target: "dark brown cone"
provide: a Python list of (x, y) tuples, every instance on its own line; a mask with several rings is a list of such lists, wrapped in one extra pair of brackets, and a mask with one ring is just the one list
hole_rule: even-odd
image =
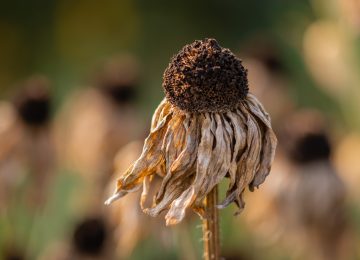
[(224, 112), (234, 109), (241, 100), (245, 98), (248, 92), (247, 70), (242, 65), (241, 61), (228, 49), (222, 48), (215, 39), (206, 39), (184, 46), (179, 53), (172, 58), (168, 67), (164, 72), (163, 81), (163, 86), (166, 96), (170, 103), (187, 112)]

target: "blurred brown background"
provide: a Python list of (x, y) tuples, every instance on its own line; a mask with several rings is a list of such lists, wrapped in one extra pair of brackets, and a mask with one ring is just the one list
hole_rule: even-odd
[(141, 212), (138, 205), (138, 194), (131, 195), (110, 208), (103, 206), (104, 199), (111, 193), (116, 176), (112, 173), (124, 171), (141, 151), (142, 141), (148, 132), (152, 112), (163, 97), (162, 74), (172, 56), (184, 45), (197, 39), (216, 38), (223, 47), (229, 48), (241, 58), (249, 71), (250, 91), (254, 93), (269, 111), (280, 143), (271, 175), (258, 191), (246, 194), (247, 205), (241, 216), (233, 217), (234, 207), (221, 211), (222, 254), (227, 259), (360, 259), (360, 193), (358, 187), (360, 183), (360, 0), (262, 1), (258, 0), (198, 1), (185, 0), (180, 2), (131, 0), (80, 1), (54, 0), (24, 1), (16, 0), (0, 2), (0, 259), (200, 259), (202, 248), (200, 222), (195, 215), (177, 227), (166, 228), (162, 218), (152, 219)]

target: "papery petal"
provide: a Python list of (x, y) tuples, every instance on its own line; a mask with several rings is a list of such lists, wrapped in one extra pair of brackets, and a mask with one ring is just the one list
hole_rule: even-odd
[(186, 116), (180, 115), (174, 115), (172, 119), (169, 123), (169, 125), (163, 140), (162, 146), (162, 150), (165, 156), (165, 166), (166, 174), (168, 174), (171, 166), (182, 150), (183, 149), (186, 132), (183, 123)]
[(243, 105), (240, 108), (242, 114), (246, 116), (247, 120), (246, 122), (247, 130), (246, 146), (245, 150), (242, 154), (238, 163), (237, 176), (237, 180), (233, 190), (229, 190), (226, 199), (221, 203), (219, 207), (224, 208), (232, 202), (235, 200), (240, 209), (244, 207), (244, 204), (241, 193), (242, 194), (246, 186), (249, 185), (254, 177), (256, 171), (259, 164), (261, 148), (261, 131), (255, 119), (246, 109)]
[(117, 191), (121, 191), (131, 189), (136, 186), (141, 184), (144, 177), (153, 173), (158, 165), (164, 162), (164, 155), (161, 149), (161, 145), (162, 143), (158, 141), (163, 139), (168, 124), (171, 119), (173, 114), (171, 113), (166, 116), (150, 134), (146, 139), (142, 153), (139, 159), (126, 171), (124, 175), (120, 177), (117, 183)]
[(160, 115), (166, 106), (168, 106), (168, 103), (165, 98), (164, 98), (158, 106), (155, 111), (152, 117), (151, 126), (151, 131), (156, 128), (159, 122), (160, 121), (161, 121)]
[(246, 143), (246, 129), (244, 120), (242, 116), (241, 116), (237, 113), (232, 112), (228, 112), (227, 115), (230, 121), (231, 125), (233, 129), (233, 136), (235, 140), (234, 149), (233, 147), (232, 155), (232, 159), (229, 171), (230, 179), (229, 189), (230, 191), (233, 187), (236, 181), (236, 175), (238, 167), (238, 161), (245, 147)]
[(160, 189), (156, 199), (161, 200), (167, 185), (170, 180), (173, 182), (177, 179), (185, 177), (190, 174), (194, 173), (193, 166), (196, 160), (196, 155), (197, 157), (196, 151), (198, 144), (198, 136), (199, 128), (198, 121), (199, 121), (197, 117), (191, 117), (188, 115), (184, 121), (183, 125), (187, 134), (188, 135), (184, 136), (185, 144), (183, 149), (178, 157), (173, 162), (169, 170), (164, 178)]
[(143, 180), (143, 190), (141, 195), (140, 202), (141, 209), (144, 209), (145, 207), (144, 205), (148, 195), (150, 187), (150, 184), (153, 176), (145, 176)]
[(260, 166), (254, 178), (249, 187), (252, 191), (254, 187), (258, 187), (262, 183), (263, 183), (265, 179), (269, 173), (275, 156), (275, 152), (277, 144), (277, 139), (271, 127), (270, 117), (268, 115), (264, 110), (262, 106), (255, 97), (251, 95), (249, 98), (248, 107), (250, 112), (264, 125), (263, 142), (260, 160)]
[[(226, 129), (225, 121), (223, 117), (218, 114), (214, 114), (211, 120), (215, 120), (216, 126), (214, 143), (210, 159), (210, 162), (207, 166), (203, 164), (204, 168), (198, 168), (198, 170), (202, 170), (206, 167), (209, 172), (207, 178), (204, 178), (204, 182), (199, 191), (197, 196), (197, 200), (203, 200), (208, 193), (224, 178), (230, 167), (231, 157), (231, 140), (229, 135)], [(198, 160), (200, 160), (200, 153), (198, 156)]]
[[(205, 118), (201, 130), (201, 140), (198, 149), (198, 153), (196, 175), (194, 182), (191, 187), (184, 191), (181, 196), (172, 202), (170, 209), (166, 215), (166, 220), (167, 224), (175, 224), (181, 221), (185, 215), (185, 211), (194, 201), (196, 197), (197, 193), (205, 179), (208, 175), (208, 169), (205, 165), (209, 165), (212, 152), (212, 146), (215, 138), (211, 131), (211, 128), (215, 129), (215, 122), (211, 119), (210, 115), (206, 113), (204, 116)], [(198, 157), (201, 156), (201, 158)]]
[(203, 200), (210, 191), (224, 178), (230, 167), (231, 155), (230, 135), (227, 131), (226, 128), (231, 131), (230, 125), (226, 126), (226, 123), (222, 117), (218, 114), (207, 115), (202, 127), (202, 133), (197, 156), (197, 165), (195, 179), (190, 188), (185, 191), (180, 197), (171, 204), (171, 207), (166, 217), (168, 223), (173, 224), (178, 223), (184, 217), (186, 208), (192, 205), (196, 199), (195, 205), (200, 205)]
[(191, 175), (187, 176), (183, 176), (182, 178), (172, 179), (169, 182), (164, 191), (164, 193), (161, 199), (151, 208), (146, 209), (143, 211), (151, 216), (156, 216), (159, 214), (163, 211), (169, 209), (170, 204), (177, 198), (190, 186), (192, 181), (193, 181), (193, 177), (194, 176)]

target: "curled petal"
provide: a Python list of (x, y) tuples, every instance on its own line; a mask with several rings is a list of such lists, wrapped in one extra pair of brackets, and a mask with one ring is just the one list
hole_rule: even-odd
[(232, 152), (232, 159), (229, 171), (230, 179), (229, 189), (231, 190), (233, 188), (236, 181), (236, 176), (238, 165), (238, 160), (245, 147), (246, 143), (246, 130), (245, 123), (243, 119), (239, 114), (231, 112), (227, 113), (227, 115), (230, 121), (230, 125), (232, 126), (233, 130), (233, 138), (235, 139), (235, 143)]
[(154, 112), (153, 117), (152, 115), (151, 126), (151, 130), (153, 130), (157, 125), (159, 120), (160, 114), (166, 104), (167, 103), (165, 99), (163, 99)]
[(275, 156), (275, 152), (277, 144), (277, 139), (271, 127), (270, 118), (258, 100), (252, 95), (249, 98), (248, 106), (250, 111), (264, 126), (263, 142), (262, 149), (260, 157), (260, 166), (256, 174), (254, 179), (249, 186), (251, 190), (263, 183), (266, 177), (269, 173)]
[(117, 182), (117, 188), (116, 193), (121, 192), (128, 190), (134, 189), (135, 187), (140, 186), (142, 181), (144, 177), (149, 175), (154, 172), (156, 167), (164, 161), (164, 156), (161, 150), (161, 142), (157, 141), (162, 139), (165, 133), (167, 125), (172, 117), (172, 114), (168, 114), (158, 125), (150, 134), (146, 139), (142, 153), (139, 159), (126, 171), (124, 175), (119, 178)]
[(244, 203), (242, 198), (242, 194), (246, 186), (250, 184), (254, 177), (256, 171), (259, 164), (261, 148), (261, 131), (256, 121), (248, 111), (242, 105), (241, 111), (247, 118), (247, 130), (246, 147), (240, 158), (238, 165), (237, 174), (237, 180), (233, 190), (229, 190), (226, 199), (221, 203), (219, 207), (223, 208), (230, 204), (231, 202), (235, 201), (240, 209), (244, 207)]
[(143, 190), (141, 195), (140, 202), (141, 209), (145, 210), (144, 209), (145, 207), (144, 205), (148, 195), (150, 187), (150, 182), (151, 184), (152, 178), (154, 176), (145, 176), (143, 180)]
[[(252, 190), (254, 186), (261, 184), (269, 172), (274, 156), (276, 145), (276, 138), (271, 128), (270, 118), (256, 98), (250, 94), (235, 110), (222, 113), (184, 113), (172, 106), (164, 99), (153, 115), (151, 132), (144, 145), (143, 151), (139, 159), (118, 180), (116, 192), (107, 202), (115, 200), (142, 186), (143, 190), (140, 202), (143, 211), (152, 216), (156, 216), (167, 209), (168, 211), (165, 217), (167, 225), (177, 224), (184, 218), (186, 209), (191, 208), (204, 218), (204, 200), (208, 193), (228, 175), (231, 179), (225, 200), (217, 207), (222, 208), (234, 201), (241, 210), (244, 206), (243, 193), (247, 185)], [(147, 208), (143, 205), (149, 194), (150, 183), (155, 174), (159, 175), (162, 179), (161, 185), (154, 197), (153, 205)]]
[(169, 124), (168, 128), (164, 137), (163, 143), (161, 148), (165, 155), (165, 167), (166, 173), (169, 173), (172, 164), (182, 150), (184, 146), (184, 141), (186, 133), (185, 130), (183, 123), (184, 121), (184, 116), (180, 115), (181, 116), (177, 116), (173, 117)]
[(170, 180), (173, 182), (180, 178), (186, 177), (190, 173), (192, 172), (193, 166), (196, 160), (196, 152), (198, 140), (198, 131), (199, 133), (198, 120), (197, 116), (193, 118), (189, 116), (183, 121), (183, 125), (187, 134), (184, 138), (185, 142), (184, 148), (181, 152), (179, 156), (172, 162), (171, 166), (163, 180), (162, 184), (156, 199), (158, 201), (162, 199), (164, 192), (167, 187), (167, 185)]
[(263, 106), (258, 100), (255, 96), (249, 93), (246, 99), (246, 103), (247, 105), (250, 109), (253, 114), (257, 117), (269, 128), (271, 128), (271, 120), (269, 115), (265, 110)]
[(165, 97), (156, 109), (153, 115), (151, 123), (151, 131), (156, 128), (159, 123), (167, 114), (169, 114), (171, 106), (166, 100)]
[[(181, 221), (185, 215), (185, 211), (195, 200), (197, 192), (201, 187), (202, 184), (207, 176), (207, 170), (211, 170), (204, 167), (204, 166), (209, 164), (212, 151), (212, 147), (214, 140), (214, 136), (211, 132), (211, 128), (215, 129), (215, 122), (211, 118), (209, 114), (204, 114), (204, 118), (201, 130), (201, 140), (198, 149), (198, 153), (196, 175), (194, 182), (191, 186), (182, 193), (180, 197), (179, 197), (171, 203), (170, 209), (165, 217), (167, 224), (175, 224)], [(198, 157), (201, 153), (201, 158)]]
[[(231, 154), (230, 151), (230, 138), (228, 133), (226, 130), (225, 122), (218, 113), (213, 115), (207, 115), (202, 128), (202, 133), (197, 156), (198, 158), (195, 179), (189, 188), (176, 200), (171, 205), (171, 207), (166, 217), (168, 223), (173, 224), (178, 223), (184, 216), (186, 208), (192, 205), (196, 201), (195, 205), (201, 205), (201, 203), (207, 194), (224, 178), (230, 167)], [(208, 123), (210, 120), (210, 128)]]
[(143, 211), (151, 216), (156, 216), (162, 212), (163, 211), (169, 209), (171, 203), (181, 195), (183, 191), (187, 189), (190, 185), (193, 179), (193, 176), (189, 175), (191, 176), (186, 176), (180, 179), (176, 179), (169, 181), (169, 182), (165, 191), (164, 192), (163, 198), (159, 201), (151, 208), (146, 209)]

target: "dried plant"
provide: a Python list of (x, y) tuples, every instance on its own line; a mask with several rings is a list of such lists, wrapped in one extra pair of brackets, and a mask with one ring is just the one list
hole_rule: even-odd
[[(142, 154), (118, 180), (115, 194), (105, 203), (109, 203), (143, 187), (143, 191), (140, 202), (144, 212), (152, 216), (156, 216), (167, 209), (166, 219), (167, 225), (177, 224), (184, 218), (186, 209), (191, 208), (209, 221), (205, 226), (214, 228), (210, 231), (212, 238), (216, 237), (217, 214), (216, 205), (221, 209), (234, 201), (241, 210), (244, 206), (243, 193), (247, 185), (252, 190), (260, 185), (269, 173), (274, 156), (277, 140), (271, 127), (270, 118), (258, 100), (248, 92), (247, 72), (238, 58), (227, 49), (220, 47), (215, 39), (205, 39), (185, 46), (171, 61), (165, 72), (163, 85), (166, 96), (154, 113), (151, 126), (151, 131), (145, 142)], [(156, 173), (164, 179), (150, 208), (144, 205), (152, 179)], [(221, 204), (217, 205), (216, 187), (226, 177), (231, 178), (226, 197)], [(207, 256), (218, 258), (218, 251)]]
[(20, 184), (30, 175), (33, 181), (28, 183), (28, 193), (26, 197), (35, 210), (43, 206), (47, 196), (45, 195), (49, 188), (54, 175), (55, 163), (55, 149), (53, 141), (52, 130), (51, 105), (52, 101), (49, 89), (50, 84), (45, 77), (36, 75), (19, 84), (19, 90), (13, 99), (13, 103), (0, 102), (0, 117), (2, 118), (0, 126), (0, 190), (0, 209), (5, 201), (4, 207), (8, 206), (6, 202), (9, 198), (13, 197)]

